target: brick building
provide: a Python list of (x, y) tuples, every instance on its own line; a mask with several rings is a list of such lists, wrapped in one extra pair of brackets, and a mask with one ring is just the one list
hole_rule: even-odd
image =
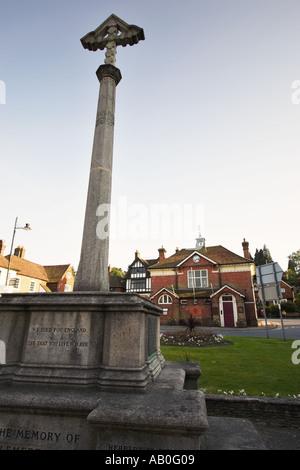
[(5, 245), (0, 239), (0, 292), (18, 293), (31, 292), (67, 292), (73, 290), (74, 280), (73, 270), (71, 264), (44, 266), (25, 259), (25, 248), (19, 246), (15, 249), (13, 255), (4, 256)]
[(244, 240), (242, 244), (244, 256), (240, 256), (219, 245), (206, 247), (204, 238), (198, 238), (196, 247), (191, 249), (177, 249), (173, 255), (167, 258), (165, 256), (166, 251), (162, 248), (159, 249), (160, 258), (158, 262), (147, 267), (151, 277), (151, 292), (150, 299), (164, 310), (161, 319), (161, 323), (179, 323), (185, 319), (191, 314), (199, 319), (202, 325), (209, 326), (216, 324), (223, 326), (257, 326), (256, 304), (254, 295), (253, 278), (255, 271), (254, 263), (250, 258), (248, 242)]

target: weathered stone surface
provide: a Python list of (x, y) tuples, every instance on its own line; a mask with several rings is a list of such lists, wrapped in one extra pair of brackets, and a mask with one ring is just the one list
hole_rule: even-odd
[(4, 346), (6, 359), (0, 366), (0, 448), (65, 449), (104, 449), (108, 450), (116, 448), (197, 449), (204, 447), (207, 425), (204, 395), (197, 390), (184, 390), (188, 382), (195, 388), (201, 370), (196, 363), (166, 363), (160, 351), (160, 309), (149, 301), (135, 294), (76, 292), (68, 293), (1, 295), (0, 300), (0, 340)]
[(214, 417), (208, 417), (209, 429), (206, 435), (207, 444), (207, 450), (267, 450), (259, 434), (251, 421), (247, 420), (227, 417), (228, 418)]
[(88, 421), (97, 429), (97, 449), (103, 450), (148, 449), (205, 449), (205, 436), (208, 426), (206, 412), (205, 399), (203, 393), (199, 391), (186, 390), (182, 388), (184, 382), (183, 377), (185, 373), (182, 369), (177, 369), (177, 382), (174, 374), (175, 370), (166, 366), (155, 383), (145, 395), (120, 394), (117, 398), (114, 394), (103, 393), (98, 403), (98, 407), (89, 414)]
[(94, 409), (99, 398), (99, 391), (90, 391), (81, 390), (79, 394), (76, 390), (24, 385), (20, 386), (6, 386), (2, 384), (0, 388), (0, 450), (84, 450), (95, 449), (96, 443), (94, 433), (86, 419), (90, 411)]
[(109, 223), (111, 204), (111, 195), (113, 152), (115, 109), (115, 89), (121, 78), (120, 70), (111, 65), (103, 65), (97, 70), (97, 75), (100, 81), (100, 88), (93, 147), (86, 207), (81, 253), (79, 265), (75, 280), (74, 291), (94, 291), (109, 292), (108, 264), (109, 242)]
[[(0, 299), (0, 319), (1, 323), (0, 340), (4, 343), (6, 360), (0, 367), (0, 381), (6, 381), (30, 383), (49, 383), (68, 386), (96, 386), (102, 389), (134, 390), (144, 392), (163, 367), (164, 359), (160, 353), (159, 328), (161, 310), (153, 304), (137, 295), (112, 293), (108, 294), (84, 293), (68, 293), (3, 295)], [(148, 331), (150, 322), (155, 326), (149, 337)]]
[(204, 448), (207, 423), (205, 401), (202, 392), (186, 390), (182, 388), (184, 382), (182, 378), (185, 373), (183, 369), (177, 369), (179, 380), (176, 386), (175, 368), (166, 366), (155, 383), (155, 387), (151, 386), (146, 394), (119, 393), (107, 392), (95, 389), (62, 388), (55, 386), (29, 385), (25, 384), (11, 385), (0, 384), (0, 450), (18, 449), (69, 450), (101, 449), (106, 450), (173, 449), (197, 449)]
[(94, 51), (99, 49), (102, 50), (106, 47), (106, 54), (105, 63), (115, 65), (116, 55), (116, 48), (120, 45), (124, 47), (127, 45), (131, 45), (137, 44), (140, 40), (144, 40), (145, 38), (143, 29), (134, 25), (129, 25), (123, 20), (113, 14), (103, 22), (96, 30), (89, 33), (82, 38), (81, 42), (84, 48)]

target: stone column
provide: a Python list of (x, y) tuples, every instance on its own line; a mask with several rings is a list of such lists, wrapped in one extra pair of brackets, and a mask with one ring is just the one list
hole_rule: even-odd
[(115, 90), (122, 77), (119, 69), (112, 65), (108, 64), (100, 66), (96, 73), (100, 83), (100, 88), (95, 130), (87, 198), (85, 218), (80, 260), (73, 291), (109, 291), (108, 261), (109, 247), (109, 219), (111, 203), (111, 192), (113, 149), (115, 105)]

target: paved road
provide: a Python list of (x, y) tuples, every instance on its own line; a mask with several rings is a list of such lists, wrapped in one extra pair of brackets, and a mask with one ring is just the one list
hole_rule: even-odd
[[(267, 331), (265, 326), (258, 326), (260, 327), (237, 328), (221, 328), (213, 327), (209, 328), (199, 327), (196, 329), (203, 330), (207, 330), (222, 334), (222, 335), (227, 336), (263, 337), (267, 337)], [(288, 339), (300, 339), (300, 319), (298, 318), (296, 319), (284, 319), (283, 321), (285, 337)], [(283, 338), (283, 333), (280, 319), (268, 319), (268, 328), (269, 338)], [(168, 331), (171, 331), (183, 329), (185, 327), (177, 326), (161, 325), (161, 333)], [(265, 320), (262, 320), (263, 325)]]

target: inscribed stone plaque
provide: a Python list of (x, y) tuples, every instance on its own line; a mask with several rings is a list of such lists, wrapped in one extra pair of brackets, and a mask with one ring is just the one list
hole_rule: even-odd
[(93, 449), (95, 445), (94, 432), (88, 424), (85, 418), (62, 416), (37, 415), (29, 414), (16, 414), (1, 412), (0, 419), (0, 450), (68, 450)]
[(71, 365), (82, 365), (87, 364), (90, 338), (90, 316), (82, 312), (66, 312), (62, 315), (61, 313), (45, 312), (32, 312), (31, 317), (26, 344), (25, 359), (26, 363), (62, 365), (66, 364)]

